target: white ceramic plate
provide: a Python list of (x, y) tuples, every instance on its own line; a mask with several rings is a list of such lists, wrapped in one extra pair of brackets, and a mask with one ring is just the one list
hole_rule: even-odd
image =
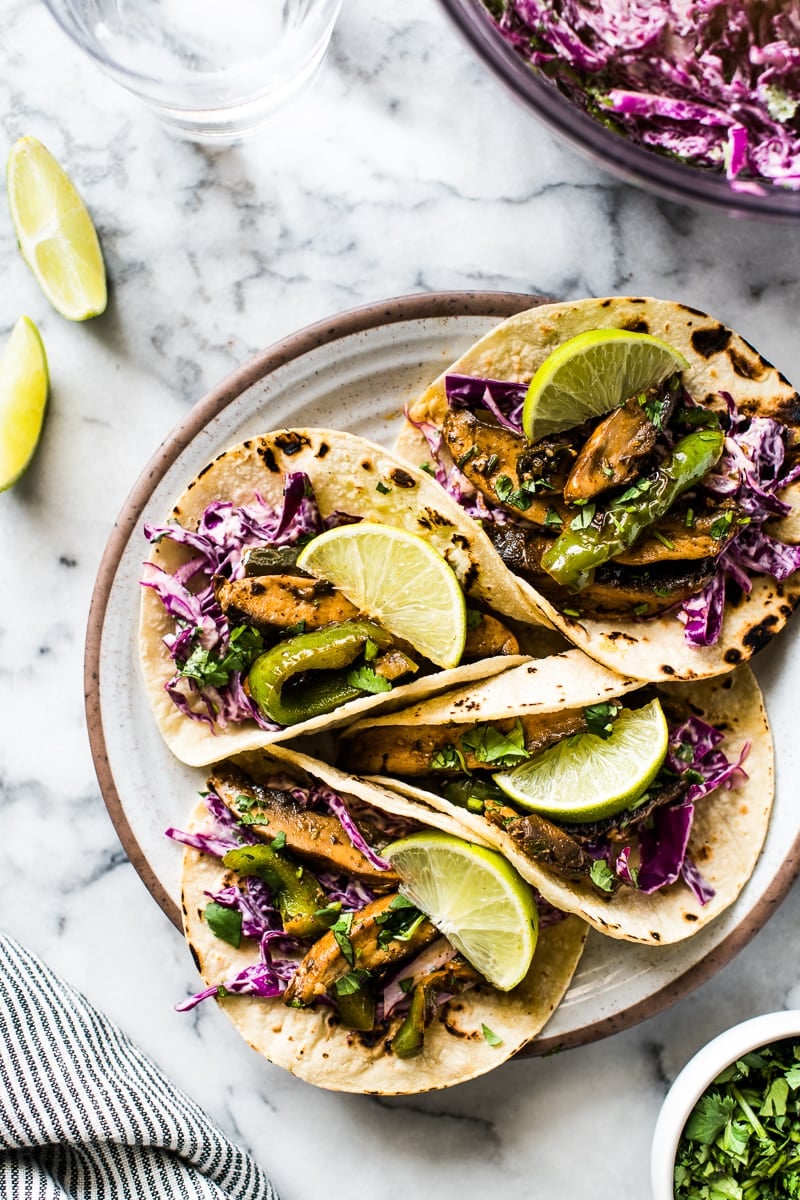
[[(352, 431), (391, 448), (405, 403), (480, 336), (504, 317), (542, 300), (514, 294), (461, 292), (405, 297), (359, 309), (299, 332), (258, 356), (199, 403), (148, 464), (116, 523), (100, 568), (90, 613), (86, 652), (87, 719), (100, 786), (123, 845), (150, 892), (172, 920), (179, 924), (178, 850), (163, 834), (166, 826), (182, 823), (204, 781), (203, 772), (181, 765), (165, 747), (153, 721), (137, 663), (138, 582), (146, 545), (142, 531), (145, 521), (160, 523), (187, 482), (219, 452), (251, 435), (284, 426), (311, 425)], [(800, 668), (788, 657), (794, 636), (791, 627), (758, 657), (754, 667), (767, 699), (777, 750), (777, 798), (761, 861), (736, 904), (690, 940), (664, 949), (640, 947), (592, 934), (568, 995), (531, 1049), (539, 1053), (595, 1040), (663, 1009), (721, 968), (763, 925), (800, 870), (800, 807), (792, 804), (785, 782), (800, 773), (800, 741), (791, 735), (790, 716), (800, 685)]]

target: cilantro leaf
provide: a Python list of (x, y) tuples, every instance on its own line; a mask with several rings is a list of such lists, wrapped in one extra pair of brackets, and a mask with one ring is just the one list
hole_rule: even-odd
[(614, 702), (602, 702), (583, 708), (588, 732), (597, 736), (604, 740), (608, 739), (613, 731), (613, 722), (621, 710), (621, 705)]
[(242, 625), (232, 630), (229, 635), (227, 649), (221, 657), (217, 654), (200, 646), (195, 646), (187, 659), (182, 663), (178, 663), (178, 670), (181, 675), (193, 679), (202, 686), (223, 687), (228, 683), (232, 673), (236, 672), (245, 673), (257, 656), (263, 652), (264, 647), (263, 638), (259, 631), (249, 626)]
[(527, 760), (531, 757), (524, 744), (524, 732), (521, 722), (518, 718), (514, 727), (507, 735), (490, 725), (479, 725), (459, 738), (459, 744), (465, 753), (471, 753), (478, 762), (508, 767)]
[(448, 744), (433, 753), (429, 763), (431, 770), (460, 770), (468, 774), (463, 754), (454, 744)]
[(365, 665), (349, 671), (346, 676), (346, 682), (352, 687), (358, 688), (367, 693), (375, 694), (387, 692), (392, 690), (392, 685), (390, 681), (370, 667)]
[(609, 892), (613, 891), (617, 882), (616, 877), (606, 861), (602, 859), (595, 859), (590, 870), (590, 877), (593, 883), (602, 890)]
[(205, 906), (204, 914), (205, 920), (213, 934), (218, 938), (238, 948), (241, 941), (243, 917), (241, 912), (237, 909), (221, 905), (214, 900)]
[(482, 1033), (485, 1040), (491, 1047), (501, 1046), (504, 1040), (495, 1033), (484, 1023), (482, 1023)]

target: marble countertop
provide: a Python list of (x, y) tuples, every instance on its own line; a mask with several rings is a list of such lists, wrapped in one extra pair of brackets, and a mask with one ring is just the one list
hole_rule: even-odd
[[(20, 134), (37, 135), (69, 169), (96, 218), (112, 284), (107, 314), (85, 325), (72, 325), (53, 313), (17, 252), (7, 209), (0, 204), (0, 336), (25, 311), (41, 329), (52, 367), (52, 403), (38, 457), (20, 484), (0, 498), (0, 536), (5, 582), (0, 603), (0, 923), (107, 1012), (271, 1174), (285, 1200), (306, 1200), (336, 1177), (356, 1200), (393, 1188), (462, 1200), (501, 1184), (505, 1197), (646, 1197), (649, 1145), (659, 1104), (673, 1075), (700, 1044), (736, 1019), (800, 1003), (800, 891), (796, 887), (757, 937), (715, 978), (662, 1014), (604, 1041), (554, 1057), (513, 1062), (482, 1079), (439, 1094), (401, 1100), (340, 1096), (316, 1090), (258, 1059), (214, 1007), (179, 1016), (172, 1007), (196, 982), (182, 939), (154, 904), (121, 849), (95, 781), (83, 711), (82, 656), (89, 602), (100, 555), (126, 495), (161, 440), (208, 388), (258, 350), (312, 321), (385, 297), (439, 289), (506, 289), (566, 297), (623, 292), (665, 295), (714, 312), (741, 332), (792, 379), (800, 379), (800, 237), (795, 229), (738, 222), (661, 201), (614, 180), (558, 144), (472, 59), (432, 0), (386, 5), (348, 0), (336, 28), (329, 59), (316, 85), (255, 141), (223, 151), (178, 142), (71, 46), (39, 2), (10, 0), (0, 14), (1, 157)], [(791, 629), (779, 653), (794, 653)]]

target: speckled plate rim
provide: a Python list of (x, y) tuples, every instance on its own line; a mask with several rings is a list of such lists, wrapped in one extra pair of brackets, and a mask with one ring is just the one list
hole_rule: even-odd
[[(100, 688), (101, 645), (106, 611), (121, 559), (151, 495), (178, 456), (207, 425), (249, 388), (281, 367), (326, 344), (385, 325), (451, 316), (486, 316), (501, 319), (545, 301), (546, 297), (489, 290), (411, 294), (352, 309), (304, 328), (276, 342), (231, 373), (205, 395), (165, 439), (139, 476), (113, 525), (99, 565), (88, 616), (84, 660), (85, 709), (91, 752), (103, 800), (128, 858), (148, 890), (172, 923), (181, 929), (179, 909), (151, 867), (129, 823), (111, 767), (104, 733)], [(587, 1044), (627, 1028), (667, 1008), (713, 976), (753, 938), (780, 904), (800, 871), (800, 837), (799, 833), (767, 888), (725, 937), (699, 960), (645, 998), (565, 1034), (538, 1037), (526, 1052), (540, 1055)]]

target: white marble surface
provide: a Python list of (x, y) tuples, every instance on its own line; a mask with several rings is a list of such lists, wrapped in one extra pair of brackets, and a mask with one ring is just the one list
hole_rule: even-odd
[[(22, 133), (40, 137), (70, 170), (96, 217), (112, 281), (109, 312), (86, 326), (70, 325), (51, 311), (17, 252), (7, 210), (0, 203), (0, 334), (24, 311), (38, 323), (48, 348), (53, 382), (52, 406), (37, 460), (19, 486), (0, 497), (0, 541), (4, 574), (0, 617), (0, 924), (103, 1007), (271, 1173), (285, 1200), (306, 1200), (337, 1180), (356, 1200), (391, 1190), (462, 1200), (501, 1186), (506, 1197), (638, 1198), (647, 1196), (649, 1141), (666, 1083), (700, 1043), (736, 1019), (800, 1002), (797, 887), (757, 938), (716, 978), (666, 1012), (612, 1039), (553, 1058), (513, 1063), (470, 1085), (414, 1100), (384, 1101), (320, 1093), (260, 1061), (214, 1008), (179, 1017), (171, 1007), (195, 982), (182, 941), (151, 900), (121, 849), (96, 785), (83, 718), (82, 644), (95, 571), (112, 523), (137, 475), (162, 438), (206, 389), (254, 352), (294, 329), (354, 305), (408, 292), (469, 287), (526, 290), (569, 297), (626, 291), (666, 295), (714, 311), (748, 337), (791, 378), (800, 379), (800, 240), (797, 230), (736, 222), (656, 200), (615, 181), (558, 145), (472, 59), (431, 0), (385, 5), (347, 0), (318, 86), (255, 142), (222, 152), (175, 142), (138, 106), (68, 44), (40, 3), (6, 0), (0, 11), (0, 157)], [(779, 654), (793, 653), (796, 630), (789, 629)]]

